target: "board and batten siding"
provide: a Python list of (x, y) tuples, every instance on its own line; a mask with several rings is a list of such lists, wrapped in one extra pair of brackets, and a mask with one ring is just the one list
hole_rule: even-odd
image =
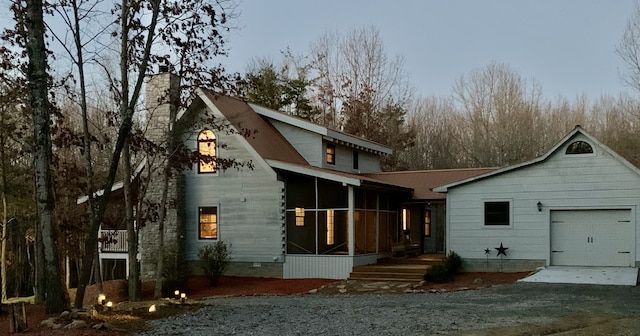
[[(564, 155), (566, 146), (562, 147), (545, 161), (471, 183), (452, 188), (447, 195), (447, 249), (455, 251), (464, 259), (486, 260), (485, 249), (490, 249), (489, 259), (498, 259), (495, 248), (501, 244), (509, 248), (504, 259), (543, 260), (549, 265), (550, 257), (550, 215), (552, 210), (623, 209), (631, 210), (631, 218), (635, 233), (633, 259), (638, 260), (636, 251), (640, 250), (637, 237), (640, 232), (637, 224), (636, 209), (640, 200), (640, 176), (601, 148), (589, 141), (594, 147), (595, 155)], [(484, 226), (484, 205), (486, 201), (511, 201), (511, 223), (510, 227)], [(537, 202), (543, 203), (542, 211), (538, 211)], [(581, 135), (572, 140), (584, 140)]]
[[(219, 131), (216, 135), (219, 143), (224, 143), (227, 147), (223, 149), (218, 146), (218, 156), (224, 158), (233, 158), (242, 162), (253, 161), (254, 169), (244, 167), (239, 170), (232, 168), (212, 174), (198, 174), (197, 166), (184, 172), (185, 187), (187, 191), (185, 198), (185, 243), (186, 260), (198, 260), (197, 254), (199, 249), (216, 241), (211, 239), (199, 239), (198, 207), (218, 206), (218, 239), (231, 245), (232, 262), (274, 262), (274, 258), (280, 259), (282, 255), (282, 228), (283, 222), (280, 212), (280, 202), (284, 188), (284, 183), (277, 180), (274, 172), (258, 162), (254, 156), (244, 147), (237, 135), (229, 135)], [(193, 139), (188, 141), (190, 148), (195, 149), (197, 142)]]

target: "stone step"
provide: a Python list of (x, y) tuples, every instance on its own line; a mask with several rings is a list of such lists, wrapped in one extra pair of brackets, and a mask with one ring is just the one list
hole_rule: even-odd
[(405, 265), (379, 265), (371, 265), (355, 266), (349, 277), (350, 280), (389, 281), (402, 281), (413, 282), (422, 280), (426, 270), (431, 266), (425, 265), (413, 265), (409, 264)]
[(443, 255), (421, 255), (421, 256), (409, 258), (394, 258), (388, 257), (379, 259), (377, 264), (382, 265), (431, 265), (438, 262), (442, 262), (446, 256)]
[(352, 272), (349, 277), (349, 280), (354, 280), (377, 281), (385, 281), (408, 282), (420, 282), (423, 278), (423, 274), (413, 273), (399, 273), (365, 272)]

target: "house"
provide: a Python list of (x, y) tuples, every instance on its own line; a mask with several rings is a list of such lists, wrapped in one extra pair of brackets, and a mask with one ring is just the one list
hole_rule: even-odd
[(545, 154), (533, 160), (440, 186), (433, 191), (446, 193), (446, 246), (460, 255), (464, 261), (464, 268), (469, 271), (519, 271), (532, 270), (540, 266), (608, 266), (639, 267), (638, 247), (640, 242), (637, 209), (640, 204), (640, 170), (631, 164), (578, 126), (567, 135)]
[[(230, 159), (251, 164), (252, 168), (243, 167), (222, 170), (215, 163), (202, 161), (172, 177), (168, 199), (169, 209), (164, 233), (165, 253), (175, 253), (192, 270), (198, 270), (198, 250), (219, 240), (231, 245), (232, 261), (228, 274), (293, 278), (347, 278), (353, 266), (372, 263), (391, 252), (391, 243), (403, 239), (399, 214), (403, 202), (411, 197), (413, 188), (365, 174), (380, 172), (380, 156), (392, 154), (387, 147), (230, 97), (216, 95), (208, 90), (198, 90), (196, 98), (188, 109), (178, 112), (162, 97), (175, 91), (177, 80), (171, 73), (162, 73), (151, 77), (147, 85), (147, 102), (150, 106), (147, 134), (158, 143), (166, 141), (169, 116), (176, 112), (178, 121), (175, 127), (185, 127), (181, 140), (191, 149), (223, 160)], [(140, 262), (142, 279), (154, 278), (159, 239), (157, 223), (147, 223), (140, 231)], [(153, 202), (161, 198), (160, 177), (152, 174), (147, 195)], [(208, 124), (202, 116), (211, 116), (227, 124), (224, 129)], [(156, 157), (148, 157), (149, 166), (162, 161)]]

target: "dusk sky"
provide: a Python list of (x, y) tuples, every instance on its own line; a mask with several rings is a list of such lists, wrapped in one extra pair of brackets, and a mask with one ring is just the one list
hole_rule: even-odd
[(370, 25), (378, 29), (390, 56), (401, 55), (405, 60), (405, 67), (417, 94), (424, 96), (442, 96), (451, 94), (453, 82), (474, 69), (483, 68), (491, 62), (505, 63), (527, 80), (535, 80), (542, 86), (545, 97), (552, 98), (561, 95), (571, 99), (584, 92), (593, 100), (603, 94), (616, 95), (621, 92), (630, 90), (620, 80), (619, 73), (624, 70), (624, 64), (614, 52), (623, 35), (627, 20), (634, 10), (634, 0), (548, 0), (526, 1), (500, 0), (455, 0), (451, 1), (421, 0), (386, 1), (378, 0), (326, 0), (322, 1), (292, 0), (241, 0), (238, 10), (241, 14), (237, 21), (241, 29), (231, 32), (229, 39), (230, 57), (222, 61), (227, 70), (245, 72), (248, 62), (253, 58), (267, 57), (277, 62), (281, 61), (280, 52), (288, 47), (296, 54), (308, 54), (311, 44), (325, 32), (331, 30), (345, 32)]

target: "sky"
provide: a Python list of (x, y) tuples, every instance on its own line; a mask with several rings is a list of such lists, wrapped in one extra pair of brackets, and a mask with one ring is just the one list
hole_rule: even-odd
[(395, 0), (239, 0), (237, 25), (239, 29), (231, 31), (228, 38), (229, 57), (220, 61), (230, 71), (245, 73), (251, 59), (267, 57), (277, 63), (281, 60), (280, 51), (290, 48), (295, 54), (308, 54), (312, 43), (326, 32), (334, 30), (345, 34), (353, 29), (373, 25), (378, 29), (389, 57), (400, 56), (405, 59), (405, 68), (417, 94), (424, 97), (451, 95), (454, 81), (476, 69), (481, 69), (493, 62), (506, 64), (529, 82), (534, 81), (541, 85), (546, 98), (562, 96), (571, 99), (585, 93), (590, 99), (632, 91), (622, 81), (619, 74), (624, 71), (624, 65), (615, 50), (623, 35), (627, 21), (634, 9), (634, 0)]

